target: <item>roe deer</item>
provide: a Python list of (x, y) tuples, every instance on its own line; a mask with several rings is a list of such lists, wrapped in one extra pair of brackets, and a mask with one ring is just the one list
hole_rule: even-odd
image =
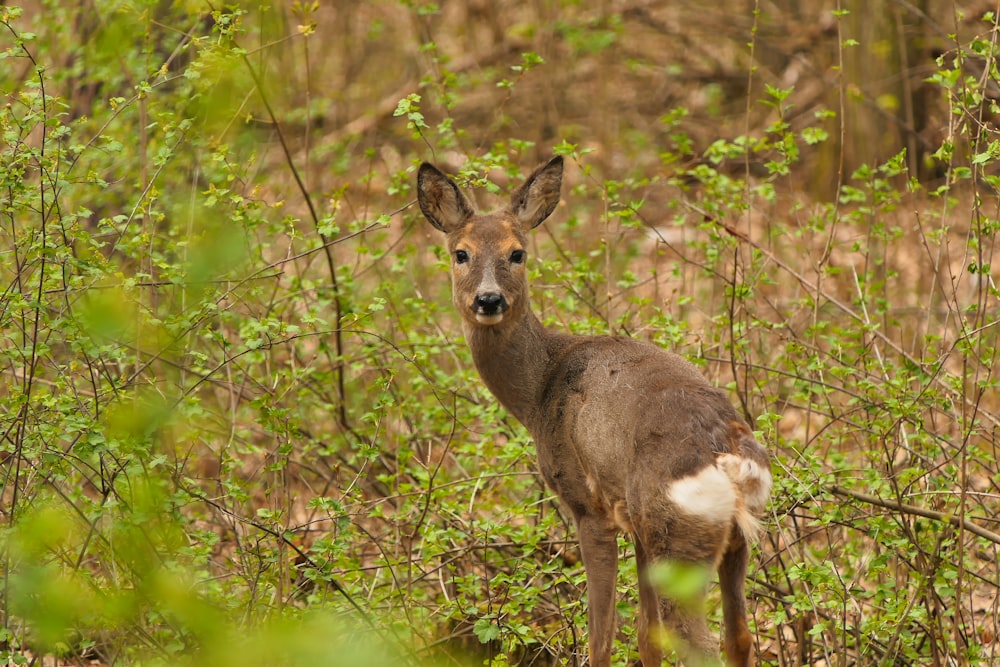
[(434, 166), (424, 162), (417, 175), (418, 200), (423, 215), (444, 234), (452, 262), (453, 296), (476, 367), (489, 390), (534, 436), (541, 474), (575, 518), (587, 580), (590, 665), (608, 667), (616, 625), (617, 532), (625, 531), (633, 538), (639, 573), (638, 648), (644, 667), (660, 667), (667, 636), (686, 666), (718, 663), (718, 642), (710, 635), (703, 611), (661, 596), (647, 576), (651, 565), (668, 560), (717, 568), (722, 592), (727, 664), (744, 667), (754, 664), (744, 591), (749, 543), (755, 536), (771, 489), (770, 457), (720, 390), (712, 388), (693, 364), (652, 344), (619, 336), (576, 336), (547, 330), (529, 308), (526, 266), (526, 233), (544, 221), (559, 203), (564, 161), (557, 156), (531, 174), (500, 211), (478, 215), (454, 182)]

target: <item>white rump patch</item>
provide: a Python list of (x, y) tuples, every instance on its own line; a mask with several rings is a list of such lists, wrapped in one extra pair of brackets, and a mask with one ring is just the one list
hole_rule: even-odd
[(725, 454), (717, 457), (717, 464), (722, 468), (737, 487), (748, 510), (754, 514), (763, 514), (772, 486), (772, 476), (770, 470), (761, 466), (755, 461), (730, 454)]
[(764, 514), (773, 482), (770, 470), (755, 461), (730, 454), (717, 456), (717, 463), (735, 485), (740, 497), (735, 519), (736, 523), (747, 540), (755, 541), (762, 529), (760, 518)]
[(681, 478), (671, 483), (667, 490), (668, 499), (686, 514), (707, 519), (714, 523), (729, 523), (733, 518), (736, 511), (737, 495), (732, 483), (727, 474), (714, 465), (709, 465), (696, 474)]

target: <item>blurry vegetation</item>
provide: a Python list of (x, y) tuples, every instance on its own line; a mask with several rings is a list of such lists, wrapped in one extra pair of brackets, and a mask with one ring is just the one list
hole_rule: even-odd
[[(532, 238), (533, 299), (548, 324), (579, 332), (614, 332), (649, 339), (693, 358), (740, 403), (774, 453), (777, 490), (748, 584), (758, 652), (763, 665), (992, 665), (1000, 659), (1000, 486), (996, 235), (1000, 227), (1000, 118), (996, 7), (985, 2), (764, 0), (731, 2), (514, 0), (248, 3), (53, 0), (0, 4), (0, 560), (0, 659), (6, 664), (320, 665), (395, 664), (579, 665), (586, 645), (583, 577), (573, 531), (535, 472), (533, 447), (522, 428), (496, 405), (476, 377), (449, 302), (445, 253), (412, 205), (415, 167), (426, 158), (459, 175), (484, 206), (554, 150), (571, 158), (562, 207)], [(618, 665), (635, 653), (635, 565), (622, 567)]]

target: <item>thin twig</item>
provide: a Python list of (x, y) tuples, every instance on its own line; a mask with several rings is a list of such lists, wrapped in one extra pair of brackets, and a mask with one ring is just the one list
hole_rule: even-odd
[(834, 494), (854, 499), (860, 502), (902, 513), (923, 517), (949, 524), (955, 527), (969, 531), (1000, 546), (1000, 535), (970, 522), (962, 515), (949, 514), (928, 509), (851, 490), (838, 486), (834, 486), (830, 488)]

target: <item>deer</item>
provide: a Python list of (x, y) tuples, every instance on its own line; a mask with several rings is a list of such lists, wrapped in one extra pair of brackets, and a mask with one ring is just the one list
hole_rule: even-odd
[(725, 658), (730, 667), (755, 665), (745, 591), (750, 546), (758, 536), (772, 485), (769, 454), (721, 390), (713, 387), (691, 361), (648, 342), (622, 335), (579, 336), (545, 328), (529, 304), (527, 233), (545, 221), (559, 205), (564, 163), (558, 155), (536, 169), (512, 194), (504, 208), (479, 214), (451, 178), (427, 161), (418, 168), (417, 201), (424, 218), (444, 235), (450, 259), (453, 301), (476, 369), (491, 394), (531, 433), (542, 478), (573, 517), (586, 576), (589, 660), (592, 667), (609, 667), (617, 628), (616, 599), (619, 533), (625, 532), (633, 542), (638, 574), (637, 648), (643, 667), (659, 667), (667, 650), (672, 648), (685, 666), (720, 665), (719, 641), (711, 635), (703, 607), (707, 584), (699, 594), (699, 604), (684, 604), (661, 593), (648, 574), (657, 563), (678, 563), (716, 570), (722, 595)]

